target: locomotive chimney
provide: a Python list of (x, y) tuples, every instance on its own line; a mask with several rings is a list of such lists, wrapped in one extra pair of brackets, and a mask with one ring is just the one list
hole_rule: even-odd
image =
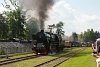
[(43, 20), (40, 20), (40, 26), (41, 30), (44, 30), (44, 27), (45, 25)]

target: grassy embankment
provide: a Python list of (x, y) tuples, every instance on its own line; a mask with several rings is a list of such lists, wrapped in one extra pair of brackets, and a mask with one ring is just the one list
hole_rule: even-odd
[(95, 62), (96, 58), (94, 58), (91, 54), (92, 50), (93, 49), (89, 48), (87, 49), (76, 56), (66, 61), (57, 67), (96, 67), (96, 60)]

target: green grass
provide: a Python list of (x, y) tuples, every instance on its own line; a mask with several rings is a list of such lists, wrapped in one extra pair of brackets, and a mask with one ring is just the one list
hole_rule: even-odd
[(92, 51), (92, 49), (91, 48), (87, 48), (87, 49), (76, 56), (66, 61), (57, 67), (96, 67), (96, 60), (95, 62), (96, 58), (95, 58), (91, 55)]
[[(8, 54), (10, 56), (14, 56), (21, 55), (30, 54), (32, 52), (23, 52), (25, 53), (20, 53)], [(1, 56), (7, 56), (5, 55), (0, 55)]]
[[(10, 58), (11, 59), (23, 57), (32, 55), (34, 54), (24, 54), (26, 55), (23, 54), (21, 55), (16, 55), (8, 58)], [(0, 61), (9, 60), (6, 58), (1, 58)]]
[(36, 58), (32, 59), (19, 62), (13, 63), (8, 65), (0, 66), (1, 67), (7, 67), (5, 66), (10, 67), (32, 67), (36, 65), (47, 61), (58, 57), (62, 55), (67, 54), (74, 51), (81, 49), (82, 48), (71, 48), (73, 49), (64, 50), (62, 53), (50, 56), (46, 56), (41, 58)]

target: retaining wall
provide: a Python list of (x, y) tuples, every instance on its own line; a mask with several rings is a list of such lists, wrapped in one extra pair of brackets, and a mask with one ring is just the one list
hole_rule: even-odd
[(5, 54), (20, 53), (25, 52), (32, 52), (32, 50), (33, 44), (31, 43), (26, 43), (14, 42), (0, 42), (0, 47), (4, 50)]

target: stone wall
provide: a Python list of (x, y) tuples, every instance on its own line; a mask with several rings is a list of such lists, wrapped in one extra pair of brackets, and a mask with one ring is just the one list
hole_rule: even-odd
[(20, 53), (25, 52), (32, 52), (32, 50), (33, 44), (31, 43), (26, 43), (14, 42), (0, 42), (0, 47), (4, 50), (5, 54)]

